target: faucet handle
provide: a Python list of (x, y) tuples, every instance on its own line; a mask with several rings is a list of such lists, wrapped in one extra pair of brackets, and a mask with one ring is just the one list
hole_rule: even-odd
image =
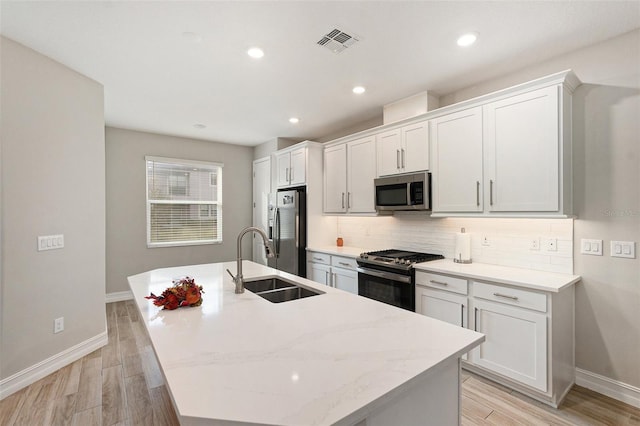
[(226, 269), (226, 271), (227, 271), (234, 281), (235, 282), (237, 278), (232, 273), (229, 269)]

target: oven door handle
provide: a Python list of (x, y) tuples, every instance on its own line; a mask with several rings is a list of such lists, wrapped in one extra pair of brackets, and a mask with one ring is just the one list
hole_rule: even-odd
[(360, 273), (367, 275), (388, 279), (405, 283), (411, 283), (412, 281), (411, 276), (397, 274), (389, 272), (370, 269), (369, 268), (357, 267), (356, 270)]

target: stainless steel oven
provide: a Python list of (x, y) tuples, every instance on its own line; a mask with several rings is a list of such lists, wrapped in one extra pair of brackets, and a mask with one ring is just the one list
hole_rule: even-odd
[(405, 309), (415, 312), (415, 287), (413, 277), (409, 275), (362, 267), (358, 267), (358, 294), (363, 296)]
[(372, 299), (408, 310), (415, 311), (415, 272), (413, 267), (415, 263), (438, 259), (442, 259), (443, 255), (420, 253), (401, 250), (384, 250), (374, 252), (362, 253), (357, 260), (358, 266), (358, 294)]

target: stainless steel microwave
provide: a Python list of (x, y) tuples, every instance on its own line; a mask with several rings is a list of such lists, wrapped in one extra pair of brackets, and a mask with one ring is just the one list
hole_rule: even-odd
[(414, 173), (383, 177), (374, 180), (375, 192), (375, 203), (377, 211), (401, 211), (424, 210), (431, 210), (431, 173), (424, 171)]

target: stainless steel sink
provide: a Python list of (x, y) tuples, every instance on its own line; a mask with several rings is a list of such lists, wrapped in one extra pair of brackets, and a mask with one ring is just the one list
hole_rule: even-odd
[(275, 278), (264, 279), (244, 282), (244, 288), (273, 303), (278, 303), (324, 294), (322, 292), (305, 287), (300, 286), (295, 283)]

